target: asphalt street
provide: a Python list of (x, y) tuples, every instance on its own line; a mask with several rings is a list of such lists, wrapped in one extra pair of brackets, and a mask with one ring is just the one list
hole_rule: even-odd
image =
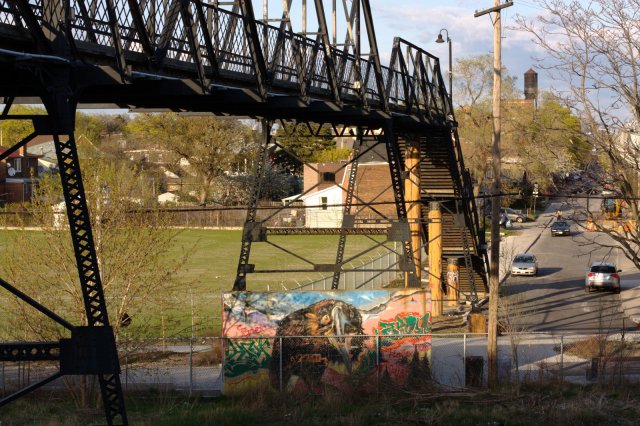
[[(581, 223), (571, 220), (572, 236), (551, 236), (549, 226), (555, 219), (555, 210), (562, 208), (564, 218), (574, 218), (574, 209), (567, 203), (552, 203), (536, 221), (519, 225), (514, 235), (504, 238), (501, 244), (501, 273), (504, 281), (502, 309), (507, 318), (509, 331), (518, 332), (591, 333), (613, 333), (634, 330), (637, 326), (634, 322), (640, 314), (640, 303), (634, 303), (640, 287), (636, 290), (640, 276), (636, 268), (625, 258), (620, 250), (602, 247), (597, 243), (610, 242), (605, 234), (585, 231)], [(599, 292), (584, 293), (585, 274), (590, 264), (596, 261), (614, 262), (621, 271), (622, 295), (609, 292)], [(539, 272), (538, 277), (511, 277), (507, 274), (512, 258), (519, 253), (532, 253), (538, 258)]]

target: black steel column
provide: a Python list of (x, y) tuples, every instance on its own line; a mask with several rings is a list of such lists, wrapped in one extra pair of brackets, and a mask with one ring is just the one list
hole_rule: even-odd
[(408, 275), (408, 282), (410, 287), (420, 287), (421, 284), (416, 275), (415, 270), (416, 266), (414, 260), (405, 200), (403, 181), (403, 166), (401, 154), (397, 139), (394, 134), (392, 122), (387, 122), (383, 128), (384, 134), (383, 136), (386, 146), (392, 185), (399, 224), (404, 228), (406, 227), (406, 238), (402, 240), (404, 263), (405, 269)]
[[(108, 374), (98, 374), (106, 418), (108, 424), (128, 424), (119, 374), (120, 370), (115, 343), (108, 318), (106, 305), (92, 233), (90, 220), (74, 135), (75, 119), (75, 100), (61, 94), (45, 103), (51, 119), (51, 125), (62, 184), (70, 230), (87, 318), (87, 322), (90, 328), (99, 328), (103, 330), (94, 330), (104, 336), (110, 336), (109, 354), (107, 354), (114, 371)], [(65, 142), (60, 138), (61, 134), (69, 137)]]
[(257, 211), (257, 207), (262, 188), (264, 174), (267, 158), (267, 149), (271, 139), (271, 130), (273, 123), (265, 120), (262, 120), (262, 143), (256, 161), (254, 172), (254, 191), (252, 192), (248, 207), (246, 220), (243, 230), (241, 250), (238, 264), (237, 273), (233, 288), (233, 291), (246, 291), (246, 275), (253, 270), (254, 265), (249, 263), (250, 253), (252, 242), (260, 239), (260, 232), (261, 224), (256, 222)]
[[(353, 228), (354, 223), (351, 215), (351, 211), (353, 200), (353, 195), (357, 178), (358, 163), (360, 150), (362, 146), (363, 138), (361, 129), (358, 129), (356, 143), (353, 155), (354, 155), (350, 170), (342, 224), (336, 257), (336, 268), (340, 268), (341, 268), (344, 256), (348, 228)], [(341, 273), (339, 269), (334, 272), (331, 288), (334, 290), (339, 288), (339, 285)]]

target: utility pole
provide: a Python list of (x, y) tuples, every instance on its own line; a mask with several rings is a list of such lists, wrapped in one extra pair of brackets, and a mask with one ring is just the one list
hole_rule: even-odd
[(498, 325), (499, 272), (500, 248), (500, 230), (499, 219), (501, 183), (501, 154), (500, 147), (501, 123), (501, 9), (514, 5), (511, 0), (501, 4), (501, 0), (494, 0), (494, 7), (476, 12), (473, 17), (477, 17), (492, 13), (494, 31), (493, 50), (494, 55), (493, 68), (493, 129), (492, 168), (493, 172), (492, 201), (490, 256), (489, 294), (488, 342), (487, 347), (488, 371), (488, 387), (494, 387), (498, 381), (497, 343)]

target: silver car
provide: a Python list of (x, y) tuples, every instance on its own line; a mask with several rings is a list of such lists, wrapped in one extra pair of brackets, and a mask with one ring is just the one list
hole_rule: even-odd
[(620, 293), (621, 289), (620, 284), (620, 275), (617, 273), (620, 272), (613, 263), (605, 262), (593, 262), (587, 274), (585, 280), (585, 292), (589, 293), (593, 289), (605, 289), (610, 290), (616, 293)]
[(510, 273), (512, 276), (521, 275), (533, 276), (537, 276), (538, 272), (538, 266), (537, 259), (534, 255), (530, 254), (519, 254), (514, 257), (512, 264)]

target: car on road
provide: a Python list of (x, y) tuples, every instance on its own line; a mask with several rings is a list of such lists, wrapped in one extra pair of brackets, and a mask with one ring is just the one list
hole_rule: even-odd
[(523, 214), (521, 210), (517, 210), (509, 208), (501, 208), (500, 211), (501, 216), (506, 215), (509, 219), (509, 220), (513, 222), (514, 221), (520, 223), (524, 222), (524, 221), (528, 220), (527, 215)]
[(511, 268), (510, 273), (513, 276), (521, 275), (532, 276), (537, 276), (538, 272), (538, 266), (537, 259), (534, 255), (530, 254), (519, 254), (514, 257)]
[(585, 292), (589, 293), (593, 289), (597, 290), (604, 289), (612, 291), (619, 294), (621, 290), (620, 283), (620, 275), (617, 273), (621, 272), (613, 263), (605, 262), (595, 262), (591, 264), (585, 279)]
[[(512, 222), (516, 222), (521, 223), (530, 219), (520, 210), (516, 210), (511, 208), (500, 208), (500, 216), (501, 220), (506, 217)], [(487, 218), (491, 218), (491, 213), (490, 209), (487, 209), (486, 214)]]
[(556, 236), (571, 235), (571, 230), (570, 225), (567, 221), (563, 220), (558, 220), (552, 224), (550, 228), (550, 233), (551, 231), (552, 236)]

